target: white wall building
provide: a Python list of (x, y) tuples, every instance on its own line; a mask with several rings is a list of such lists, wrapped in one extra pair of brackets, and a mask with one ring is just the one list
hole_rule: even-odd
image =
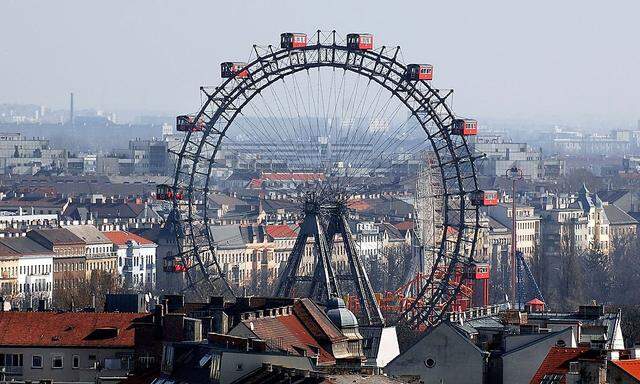
[(375, 223), (371, 221), (365, 221), (356, 223), (355, 237), (356, 235), (355, 244), (360, 256), (366, 259), (377, 256), (380, 251), (381, 243), (379, 238), (380, 232), (379, 226)]
[(156, 278), (156, 256), (157, 244), (147, 239), (129, 232), (123, 231), (110, 231), (103, 234), (113, 242), (113, 248), (116, 253), (118, 261), (118, 272), (123, 279), (127, 287), (144, 291), (149, 291), (155, 288)]
[(51, 305), (53, 289), (53, 263), (54, 253), (31, 239), (24, 237), (2, 238), (2, 245), (9, 249), (17, 255), (17, 267), (14, 303), (24, 308), (37, 308), (39, 299), (44, 299), (47, 305)]
[(18, 260), (18, 270), (19, 270), (17, 282), (18, 284), (19, 296), (23, 301), (23, 306), (28, 307), (37, 308), (38, 300), (42, 299), (46, 300), (48, 306), (51, 304), (53, 289), (53, 253), (43, 253), (39, 254), (32, 254), (22, 255)]

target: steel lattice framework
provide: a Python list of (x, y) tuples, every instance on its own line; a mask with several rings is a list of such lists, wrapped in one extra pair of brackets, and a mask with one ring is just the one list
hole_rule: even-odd
[(305, 47), (288, 49), (254, 46), (255, 58), (245, 66), (249, 76), (229, 78), (216, 88), (200, 88), (206, 100), (195, 118), (206, 122), (206, 128), (199, 132), (187, 132), (180, 148), (176, 151), (177, 163), (173, 185), (174, 190), (185, 190), (184, 201), (173, 200), (174, 213), (173, 220), (179, 226), (178, 237), (179, 256), (186, 267), (187, 288), (204, 296), (215, 292), (234, 295), (215, 256), (216, 245), (210, 234), (207, 204), (212, 170), (215, 166), (216, 155), (222, 146), (228, 129), (254, 97), (274, 83), (296, 73), (316, 68), (327, 67), (348, 71), (367, 78), (392, 93), (418, 121), (431, 145), (435, 161), (434, 166), (441, 178), (442, 223), (438, 250), (427, 278), (433, 282), (436, 273), (445, 273), (434, 290), (425, 285), (419, 294), (424, 304), (417, 308), (415, 303), (404, 311), (402, 319), (412, 326), (429, 326), (440, 321), (462, 285), (450, 283), (455, 272), (472, 262), (479, 226), (479, 210), (469, 202), (469, 195), (478, 190), (475, 167), (476, 157), (470, 152), (465, 137), (450, 134), (454, 116), (448, 102), (453, 91), (433, 88), (427, 81), (405, 79), (406, 66), (399, 59), (400, 48), (383, 46), (374, 50), (350, 50), (335, 32), (323, 33), (318, 31)]

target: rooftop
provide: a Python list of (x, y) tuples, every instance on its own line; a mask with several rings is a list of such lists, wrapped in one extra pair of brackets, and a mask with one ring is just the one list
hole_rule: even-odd
[(640, 359), (635, 359), (631, 360), (613, 360), (612, 363), (636, 379), (640, 381)]
[(124, 231), (111, 231), (107, 232), (104, 232), (104, 234), (109, 240), (115, 244), (120, 245), (126, 245), (128, 241), (134, 241), (142, 245), (151, 245), (155, 244), (155, 243), (145, 238), (130, 232)]
[(107, 237), (95, 227), (92, 225), (73, 225), (64, 227), (65, 228), (83, 240), (86, 244), (90, 245), (99, 244), (111, 243), (111, 240)]
[(55, 254), (53, 252), (32, 239), (25, 237), (14, 237), (10, 238), (0, 238), (0, 256), (11, 257), (12, 255), (21, 256), (51, 255)]
[(603, 206), (605, 213), (610, 224), (615, 225), (634, 225), (638, 224), (638, 221), (620, 208), (613, 204), (609, 204)]
[(297, 234), (296, 230), (289, 225), (283, 224), (279, 225), (266, 225), (266, 231), (269, 236), (275, 239), (290, 238), (296, 238)]
[(569, 371), (569, 363), (593, 354), (593, 352), (588, 348), (570, 348), (552, 347), (545, 358), (529, 384), (554, 383), (567, 383), (566, 375)]
[(134, 313), (108, 313), (70, 312), (61, 313), (51, 312), (0, 312), (0, 345), (5, 346), (38, 347), (111, 347), (134, 348), (134, 331), (132, 322), (145, 315)]
[(63, 245), (84, 245), (85, 243), (83, 240), (68, 230), (64, 228), (53, 228), (49, 229), (36, 229), (31, 231), (27, 233), (27, 236), (31, 235), (35, 237), (43, 238), (52, 245), (56, 246)]

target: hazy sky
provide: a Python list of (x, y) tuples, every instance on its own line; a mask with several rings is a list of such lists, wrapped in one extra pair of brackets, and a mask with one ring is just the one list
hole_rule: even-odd
[(376, 44), (401, 45), (406, 62), (427, 62), (435, 64), (435, 84), (440, 88), (455, 88), (454, 109), (463, 114), (496, 118), (507, 117), (556, 117), (568, 120), (575, 116), (634, 122), (640, 117), (640, 4), (638, 0), (614, 1), (478, 1), (378, 1), (241, 1), (154, 1), (148, 0), (60, 1), (0, 0), (0, 102), (36, 103), (66, 108), (69, 91), (75, 91), (79, 108), (193, 112), (199, 105), (199, 86), (219, 83), (219, 62), (248, 58), (252, 44), (278, 44), (279, 32), (292, 31), (338, 30), (342, 34), (354, 31), (372, 32), (376, 37)]

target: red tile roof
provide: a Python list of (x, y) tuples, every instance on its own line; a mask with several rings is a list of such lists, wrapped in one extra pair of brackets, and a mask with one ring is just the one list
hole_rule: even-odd
[(0, 346), (54, 347), (134, 347), (134, 329), (131, 321), (146, 315), (135, 313), (104, 313), (70, 312), (61, 313), (51, 312), (0, 312)]
[(126, 245), (127, 241), (132, 240), (140, 244), (145, 244), (150, 245), (155, 243), (145, 238), (135, 234), (125, 231), (110, 231), (108, 232), (104, 232), (104, 235), (115, 244), (120, 245)]
[(635, 359), (631, 360), (614, 360), (611, 362), (627, 373), (636, 379), (640, 380), (640, 359)]
[(256, 179), (254, 178), (253, 180), (252, 178), (247, 186), (248, 189), (258, 189), (262, 188), (262, 185), (264, 180), (260, 179)]
[(282, 315), (274, 317), (264, 317), (256, 319), (243, 320), (243, 322), (256, 336), (265, 341), (270, 348), (277, 349), (293, 354), (299, 354), (295, 347), (306, 351), (307, 356), (315, 356), (315, 349), (319, 350), (318, 362), (321, 364), (329, 364), (335, 362), (335, 358), (326, 350), (320, 346), (318, 342), (309, 332), (295, 315)]
[(566, 375), (569, 370), (569, 362), (576, 361), (586, 353), (589, 352), (589, 348), (584, 347), (580, 348), (570, 348), (552, 347), (538, 369), (536, 373), (530, 382), (530, 384), (540, 384), (545, 375), (561, 375), (560, 383), (566, 383)]
[(304, 298), (296, 301), (293, 307), (295, 315), (299, 318), (312, 335), (319, 340), (326, 340), (332, 342), (344, 341), (348, 339), (331, 321), (319, 307), (314, 302), (306, 298)]
[(266, 225), (266, 231), (268, 235), (275, 239), (278, 238), (297, 238), (297, 232), (288, 225), (283, 224), (281, 225)]
[(371, 209), (372, 205), (371, 203), (365, 200), (350, 200), (348, 203), (349, 208), (359, 212), (364, 211)]
[(409, 230), (414, 228), (415, 224), (413, 221), (406, 221), (402, 222), (394, 224), (394, 225), (398, 230), (403, 231)]

